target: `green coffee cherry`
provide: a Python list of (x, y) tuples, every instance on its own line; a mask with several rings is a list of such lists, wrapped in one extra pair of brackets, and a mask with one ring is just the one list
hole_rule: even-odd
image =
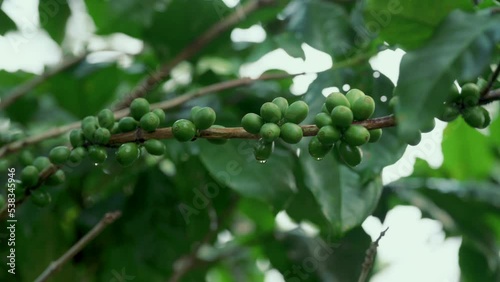
[(330, 114), (325, 113), (321, 112), (316, 115), (314, 120), (315, 124), (318, 128), (320, 128), (324, 126), (331, 125), (333, 124), (332, 121)]
[(422, 126), (421, 125), (420, 131), (423, 133), (427, 133), (433, 130), (435, 126), (435, 121), (433, 117), (432, 119), (427, 122)]
[(462, 112), (462, 116), (466, 123), (470, 125), (471, 127), (478, 128), (482, 127), (485, 122), (485, 116), (480, 106), (477, 106), (473, 107), (467, 108)]
[(349, 90), (345, 95), (351, 106), (353, 106), (356, 101), (360, 98), (364, 97), (366, 95), (361, 90), (352, 88), (354, 89)]
[(455, 120), (460, 114), (459, 110), (455, 107), (451, 105), (445, 104), (441, 110), (441, 112), (437, 117), (438, 119), (442, 121), (449, 122)]
[(352, 146), (360, 146), (367, 143), (368, 142), (370, 138), (370, 134), (368, 130), (364, 127), (359, 125), (352, 125), (344, 132), (343, 139), (346, 143)]
[(160, 125), (164, 124), (166, 119), (166, 115), (164, 111), (162, 109), (156, 108), (158, 109), (155, 109), (151, 112), (153, 113), (158, 117), (160, 124)]
[(146, 114), (150, 112), (150, 107), (149, 103), (146, 99), (142, 98), (137, 98), (132, 101), (132, 102), (130, 106), (130, 113), (133, 118), (138, 121)]
[(415, 146), (419, 144), (421, 140), (421, 132), (419, 131), (414, 131), (413, 133), (407, 134), (402, 137), (402, 138), (408, 145)]
[(291, 104), (287, 109), (285, 114), (285, 118), (287, 122), (298, 124), (304, 120), (307, 116), (309, 112), (309, 108), (307, 104), (303, 101), (296, 101)]
[(102, 144), (104, 145), (108, 143), (111, 137), (111, 134), (109, 130), (101, 127), (96, 130), (94, 134), (93, 141), (98, 144)]
[(353, 115), (352, 110), (345, 106), (337, 106), (332, 110), (331, 115), (332, 122), (334, 126), (337, 126), (343, 128), (349, 127), (352, 124), (353, 120)]
[(331, 111), (328, 111), (328, 110), (325, 103), (322, 105), (321, 112), (326, 113), (327, 113), (329, 116)]
[(462, 99), (461, 95), (456, 85), (453, 83), (448, 94), (447, 102), (452, 103), (460, 103)]
[(71, 152), (69, 157), (69, 161), (74, 164), (78, 164), (83, 160), (86, 155), (86, 151), (85, 148), (81, 147), (75, 147)]
[[(14, 192), (16, 199), (19, 199), (24, 198), (26, 192), (26, 188), (21, 181), (17, 180), (15, 182), (15, 188)], [(7, 189), (7, 185), (6, 188), (4, 189)]]
[(152, 132), (156, 130), (158, 128), (160, 121), (157, 115), (151, 112), (149, 112), (142, 116), (140, 120), (140, 126), (144, 131), (148, 132)]
[(71, 131), (69, 136), (70, 142), (73, 147), (79, 147), (84, 145), (85, 139), (83, 138), (85, 138), (82, 132), (83, 131), (79, 129), (75, 129)]
[(70, 153), (70, 149), (65, 146), (58, 146), (54, 148), (49, 152), (49, 158), (52, 163), (59, 165), (64, 163), (68, 160)]
[(328, 112), (329, 113), (337, 106), (342, 106), (351, 107), (351, 105), (349, 101), (346, 97), (346, 96), (341, 93), (337, 92), (333, 92), (335, 93), (332, 93), (328, 96), (327, 97), (325, 101), (325, 105)]
[(396, 106), (399, 102), (399, 97), (397, 96), (393, 96), (389, 101), (389, 105), (388, 103), (389, 109), (392, 112), (396, 111), (395, 110)]
[(194, 124), (189, 120), (183, 119), (182, 119), (175, 121), (172, 127), (172, 131), (173, 135), (178, 141), (183, 142), (189, 141), (193, 139), (195, 137), (196, 133), (196, 128)]
[(203, 107), (197, 106), (195, 106), (191, 108), (190, 115), (190, 120), (193, 121), (194, 119), (194, 115)]
[(27, 150), (23, 150), (19, 155), (19, 159), (20, 163), (24, 166), (32, 165), (33, 161), (34, 161), (34, 157), (31, 151)]
[(262, 163), (265, 163), (266, 161), (271, 155), (274, 149), (274, 142), (265, 142), (265, 141), (261, 139), (255, 144), (254, 149), (254, 153), (255, 159)]
[(102, 147), (98, 146), (90, 146), (88, 150), (88, 154), (89, 156), (94, 162), (99, 164), (104, 162), (107, 158), (107, 154), (106, 150)]
[(281, 111), (279, 107), (275, 104), (271, 102), (265, 102), (261, 107), (260, 111), (260, 115), (265, 122), (276, 123), (280, 121), (282, 117)]
[(104, 109), (100, 111), (97, 117), (98, 118), (98, 122), (101, 127), (109, 129), (112, 129), (113, 126), (115, 121), (114, 119), (114, 115), (112, 111), (108, 109)]
[(310, 141), (308, 145), (308, 151), (310, 155), (318, 160), (319, 160), (325, 157), (332, 148), (334, 146), (330, 145), (325, 145), (321, 143), (317, 137), (318, 136), (314, 136)]
[(362, 152), (360, 148), (359, 147), (350, 145), (344, 142), (340, 142), (339, 146), (338, 147), (338, 151), (339, 155), (344, 162), (346, 164), (349, 166), (354, 167), (361, 163), (362, 157)]
[(257, 134), (259, 133), (261, 128), (264, 123), (263, 119), (258, 115), (253, 113), (248, 113), (242, 118), (241, 123), (242, 127), (248, 132), (253, 134)]
[(279, 108), (281, 112), (282, 116), (284, 116), (289, 105), (287, 100), (285, 98), (281, 97), (276, 97), (278, 98), (273, 99), (272, 103), (276, 104)]
[(138, 159), (140, 155), (140, 152), (138, 147), (136, 143), (130, 142), (132, 143), (125, 143), (121, 145), (118, 149), (116, 153), (116, 158), (118, 162), (119, 163), (123, 166), (128, 166), (130, 165)]
[(477, 105), (479, 101), (480, 97), (480, 92), (479, 88), (476, 84), (472, 83), (467, 83), (462, 86), (462, 88), (461, 95), (463, 104), (467, 107), (471, 107)]
[(64, 171), (60, 170), (57, 170), (54, 174), (48, 177), (44, 183), (45, 184), (49, 186), (56, 186), (63, 183), (65, 180), (66, 179)]
[(483, 107), (481, 107), (482, 113), (483, 111), (484, 119), (485, 120), (482, 126), (478, 128), (486, 128), (491, 122), (491, 118), (489, 112)]
[(375, 110), (375, 102), (372, 97), (366, 95), (356, 100), (356, 102), (352, 105), (351, 109), (353, 113), (354, 119), (360, 121), (366, 120), (372, 116)]
[(25, 187), (31, 187), (37, 184), (39, 179), (39, 171), (35, 166), (31, 165), (29, 165), (24, 168), (21, 172), (20, 178), (22, 182)]
[(370, 136), (369, 143), (374, 143), (378, 141), (381, 137), (383, 133), (382, 129), (380, 127), (379, 129), (375, 129), (369, 130)]
[(111, 130), (110, 131), (111, 134), (116, 134), (121, 133), (121, 131), (119, 127), (119, 123), (117, 122), (115, 122)]
[(48, 157), (41, 156), (36, 158), (35, 159), (33, 162), (33, 166), (35, 166), (40, 172), (44, 171), (44, 170), (52, 165)]
[(119, 120), (118, 126), (120, 131), (126, 133), (124, 132), (128, 132), (133, 131), (137, 129), (138, 123), (134, 118), (130, 117), (125, 117)]
[(88, 140), (92, 142), (93, 142), (93, 139), (95, 131), (99, 128), (97, 119), (95, 117), (91, 116), (88, 116), (83, 119), (81, 127), (84, 137)]
[(50, 204), (51, 202), (51, 197), (49, 193), (43, 190), (39, 189), (31, 191), (31, 199), (34, 204), (40, 207), (44, 207)]
[(317, 134), (317, 139), (324, 145), (332, 145), (341, 138), (341, 133), (339, 129), (335, 127), (328, 125), (320, 128)]
[(280, 135), (280, 127), (274, 123), (266, 123), (261, 127), (260, 134), (260, 135), (264, 141), (269, 143), (278, 139)]
[(299, 143), (303, 136), (303, 132), (302, 129), (299, 125), (292, 123), (286, 122), (288, 123), (283, 124), (280, 129), (280, 136), (283, 140), (284, 141), (290, 144), (294, 144)]
[(194, 114), (193, 121), (193, 122), (198, 130), (204, 130), (210, 128), (214, 123), (216, 119), (216, 114), (214, 110), (212, 108), (208, 107), (204, 107), (200, 109)]
[[(211, 139), (207, 139), (207, 141), (213, 144), (220, 145), (227, 143), (228, 139), (220, 138), (209, 138)], [(209, 128), (225, 128), (224, 126), (218, 125), (213, 125)]]
[(159, 156), (163, 155), (165, 152), (165, 144), (159, 140), (155, 139), (151, 139), (144, 142), (144, 147), (149, 154)]

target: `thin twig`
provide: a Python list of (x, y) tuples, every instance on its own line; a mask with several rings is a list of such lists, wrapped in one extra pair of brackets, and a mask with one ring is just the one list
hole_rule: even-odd
[(482, 96), (479, 102), (480, 105), (491, 103), (491, 102), (500, 100), (500, 88), (488, 92), (486, 95)]
[[(252, 84), (258, 81), (283, 79), (305, 74), (305, 73), (292, 74), (284, 73), (279, 73), (275, 74), (265, 74), (255, 79), (247, 78), (241, 78), (214, 84), (187, 93), (167, 101), (156, 103), (151, 105), (152, 110), (157, 108), (165, 110), (174, 108), (186, 102), (195, 98), (229, 89)], [(73, 129), (80, 128), (81, 122), (80, 121), (54, 128), (37, 135), (33, 135), (21, 140), (6, 144), (0, 148), (0, 157), (4, 157), (12, 153), (14, 153), (26, 147), (63, 134)], [(127, 108), (115, 112), (115, 119), (119, 119), (128, 115), (130, 110)]]
[(0, 100), (0, 110), (4, 109), (13, 103), (27, 93), (50, 78), (63, 71), (77, 64), (83, 60), (87, 57), (88, 53), (87, 52), (78, 56), (68, 59), (64, 61), (58, 65), (48, 70), (41, 75), (36, 77), (17, 87), (7, 94), (5, 99)]
[(126, 97), (115, 105), (114, 109), (119, 110), (128, 107), (135, 98), (142, 97), (155, 88), (170, 75), (173, 68), (181, 62), (189, 59), (195, 55), (207, 45), (210, 43), (240, 21), (247, 15), (255, 11), (261, 7), (270, 4), (271, 1), (255, 0), (247, 4), (219, 22), (215, 24), (178, 54), (170, 61), (161, 67), (160, 70), (152, 74), (144, 80), (133, 90), (131, 94)]
[(67, 262), (86, 246), (91, 241), (103, 231), (108, 225), (112, 223), (121, 216), (121, 212), (119, 210), (114, 212), (106, 213), (102, 219), (92, 229), (74, 245), (63, 255), (57, 260), (50, 263), (49, 265), (43, 272), (34, 282), (40, 282), (47, 281), (48, 278), (57, 271)]
[(370, 248), (366, 251), (366, 255), (364, 261), (362, 265), (362, 272), (358, 280), (358, 282), (365, 282), (367, 278), (371, 268), (372, 268), (377, 251), (378, 244), (381, 239), (385, 234), (389, 228), (388, 226), (384, 231), (382, 231), (376, 241), (371, 244)]
[(487, 95), (492, 89), (494, 85), (495, 82), (500, 74), (500, 62), (499, 62), (495, 70), (489, 79), (487, 84), (485, 88), (481, 91), (481, 97), (483, 97)]

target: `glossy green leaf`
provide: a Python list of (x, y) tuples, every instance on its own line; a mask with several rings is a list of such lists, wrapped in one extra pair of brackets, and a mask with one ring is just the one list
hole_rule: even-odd
[(304, 42), (317, 49), (336, 57), (344, 58), (348, 56), (354, 44), (353, 43), (356, 33), (352, 28), (349, 22), (349, 15), (343, 6), (335, 3), (318, 0), (293, 0), (287, 7), (284, 12), (285, 19), (288, 21), (287, 29), (294, 34), (298, 41)]
[(292, 171), (293, 159), (288, 153), (280, 149), (276, 148), (273, 154), (264, 165), (255, 160), (253, 153), (253, 145), (256, 141), (254, 140), (230, 141), (224, 145), (214, 146), (207, 142), (200, 142), (200, 157), (206, 168), (219, 183), (232, 189), (247, 197), (259, 199), (272, 204), (275, 209), (282, 208), (296, 188), (294, 176)]
[(444, 160), (441, 169), (450, 177), (461, 180), (466, 179), (485, 179), (490, 175), (492, 166), (494, 161), (493, 150), (487, 137), (475, 129), (469, 126), (460, 118), (448, 125), (443, 134), (442, 149)]
[(484, 11), (480, 13), (470, 14), (459, 11), (454, 11), (447, 17), (427, 44), (421, 48), (410, 52), (404, 55), (400, 67), (400, 72), (395, 94), (400, 96), (400, 103), (395, 107), (401, 136), (413, 133), (438, 114), (441, 105), (445, 100), (449, 89), (455, 79), (471, 79), (481, 74), (488, 64), (494, 50), (496, 42), (500, 42), (500, 15)]
[[(385, 0), (368, 0), (365, 12), (365, 27), (368, 32), (375, 33), (380, 32), (380, 37), (392, 45), (400, 46), (406, 50), (415, 49), (422, 45), (430, 38), (441, 21), (453, 10), (458, 9), (469, 11), (473, 11), (473, 2), (468, 0), (447, 0), (437, 1), (429, 0), (419, 1), (405, 0), (401, 1)], [(430, 5), (434, 8), (429, 9)]]
[(52, 38), (59, 44), (63, 41), (66, 29), (66, 24), (71, 12), (68, 2), (65, 0), (60, 1), (40, 0), (38, 8), (41, 27), (47, 31)]

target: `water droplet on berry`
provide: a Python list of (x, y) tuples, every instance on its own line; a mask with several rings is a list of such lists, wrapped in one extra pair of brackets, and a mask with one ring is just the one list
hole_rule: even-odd
[(324, 158), (315, 158), (316, 161), (320, 161)]
[(258, 161), (260, 164), (264, 164), (268, 161), (266, 160), (259, 160)]

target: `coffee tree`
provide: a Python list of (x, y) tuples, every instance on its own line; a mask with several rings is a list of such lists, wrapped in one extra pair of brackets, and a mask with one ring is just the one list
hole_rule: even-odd
[[(373, 268), (377, 247), (386, 231), (374, 243), (359, 225), (371, 214), (382, 220), (395, 205), (414, 205), (427, 217), (441, 221), (447, 236), (462, 236), (459, 258), (461, 281), (498, 281), (500, 277), (500, 179), (497, 174), (500, 162), (499, 73), (500, 7), (496, 1), (445, 0), (441, 1), (377, 0), (355, 1), (317, 0), (248, 0), (231, 7), (221, 0), (127, 1), (82, 1), (78, 4), (52, 0), (39, 2), (40, 25), (67, 54), (62, 63), (38, 75), (21, 71), (0, 73), (1, 101), (0, 161), (2, 188), (0, 197), (2, 281), (264, 281), (265, 273), (271, 269), (279, 271), (285, 281), (367, 281), (379, 268)], [(269, 70), (257, 78), (239, 77), (240, 68), (279, 47), (292, 57), (305, 59), (304, 43), (331, 56), (332, 67), (318, 73), (305, 94), (293, 95), (290, 90), (292, 78), (306, 74)], [(422, 134), (433, 131), (437, 119), (447, 123), (441, 144), (428, 143), (416, 148), (429, 152), (441, 147), (444, 159), (440, 168), (432, 168), (423, 160), (417, 159), (411, 176), (390, 175), (395, 181), (382, 184), (382, 169), (401, 159), (407, 147), (421, 144)], [(76, 41), (68, 18), (84, 13), (93, 20), (96, 35), (108, 40), (117, 32), (139, 39), (145, 45), (139, 53), (129, 52), (119, 44), (109, 44), (104, 50), (116, 53), (97, 63), (92, 58), (100, 54), (86, 38)], [(396, 86), (388, 77), (372, 68), (369, 60), (384, 50), (404, 49)], [(261, 43), (231, 40), (232, 29), (249, 27), (259, 24), (267, 34)], [(283, 211), (295, 222), (312, 224), (318, 231), (312, 235), (299, 226), (292, 230), (281, 229), (274, 218)], [(14, 22), (2, 11), (0, 31), (4, 33), (16, 28)], [(10, 41), (14, 49), (29, 43), (32, 38), (26, 32)], [(74, 55), (68, 46), (78, 46), (85, 51)]]

